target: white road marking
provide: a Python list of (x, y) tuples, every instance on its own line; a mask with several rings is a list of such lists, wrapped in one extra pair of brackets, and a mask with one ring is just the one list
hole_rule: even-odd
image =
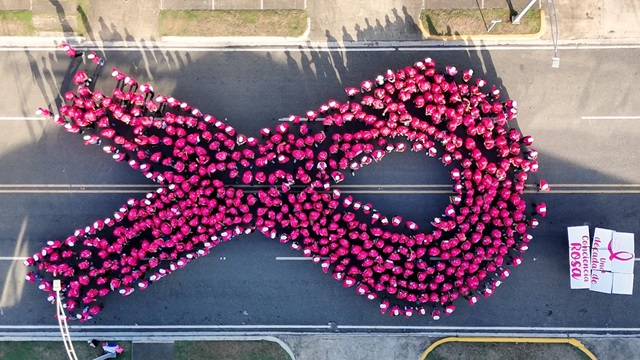
[[(336, 325), (337, 329), (359, 331), (366, 330), (385, 331), (404, 331), (409, 330), (424, 333), (446, 332), (450, 333), (461, 332), (509, 332), (550, 334), (548, 333), (600, 333), (605, 335), (609, 333), (640, 333), (640, 328), (580, 327), (533, 327), (485, 326), (476, 327), (472, 326), (435, 326), (431, 325), (419, 326), (347, 325)], [(197, 331), (242, 330), (246, 331), (272, 329), (272, 330), (331, 329), (332, 325), (70, 325), (70, 330), (81, 331), (80, 336), (88, 330), (97, 331), (101, 330), (110, 331), (116, 330), (118, 335), (128, 336), (126, 330), (136, 330), (136, 333), (140, 333), (144, 330), (170, 330)], [(58, 326), (50, 325), (5, 325), (0, 327), (0, 336), (4, 337), (8, 335), (26, 335), (14, 331), (29, 330), (58, 330)], [(154, 331), (153, 334), (163, 335), (176, 334), (170, 332)], [(144, 335), (149, 336), (150, 332)], [(57, 332), (57, 336), (61, 335)]]
[(4, 257), (0, 256), (0, 261), (23, 261), (27, 259), (29, 257)]
[[(134, 194), (154, 192), (163, 185), (127, 184), (0, 184), (0, 194), (93, 194), (104, 193), (109, 194), (130, 193)], [(376, 193), (385, 194), (454, 194), (450, 184), (363, 184), (359, 185), (335, 185), (331, 187), (340, 190), (345, 194), (372, 194)], [(547, 193), (562, 194), (640, 194), (640, 184), (550, 184), (551, 190)], [(233, 185), (234, 188), (241, 188), (249, 192), (256, 192), (260, 189), (269, 187), (265, 185)], [(536, 193), (535, 185), (529, 184), (524, 193)], [(307, 186), (293, 184), (292, 189), (301, 189)]]
[[(130, 42), (125, 46), (102, 43), (92, 47), (115, 52), (138, 52), (142, 50), (151, 51), (177, 51), (200, 52), (278, 52), (285, 51), (296, 52), (317, 51), (340, 52), (366, 52), (413, 51), (417, 52), (432, 51), (432, 52), (481, 50), (502, 51), (510, 51), (551, 50), (555, 48), (551, 45), (490, 45), (480, 44), (466, 45), (461, 41), (436, 42), (433, 46), (424, 46), (424, 42), (408, 42), (404, 41), (386, 42), (376, 42), (375, 45), (382, 45), (386, 47), (371, 47), (374, 43), (360, 43), (355, 46), (346, 45), (327, 46), (326, 42), (310, 42), (304, 41), (273, 45), (249, 44), (240, 44), (236, 47), (230, 47), (229, 42), (214, 43), (202, 46), (197, 46), (203, 43), (202, 39), (198, 39), (199, 43), (193, 43), (194, 47), (184, 46), (175, 46), (170, 40), (163, 43), (155, 43), (151, 46), (143, 47), (134, 42)], [(599, 50), (622, 49), (640, 49), (640, 44), (617, 45), (613, 44), (582, 44), (566, 41), (556, 47), (560, 50)], [(0, 52), (51, 51), (60, 51), (59, 47), (53, 46), (9, 46), (0, 48)], [(78, 49), (87, 49), (87, 46), (77, 46)], [(179, 40), (185, 43), (185, 37)], [(450, 46), (443, 46), (444, 42)]]
[(283, 261), (299, 261), (312, 260), (312, 257), (277, 257), (274, 259), (278, 260)]
[(640, 120), (640, 116), (582, 116), (581, 119), (584, 120)]

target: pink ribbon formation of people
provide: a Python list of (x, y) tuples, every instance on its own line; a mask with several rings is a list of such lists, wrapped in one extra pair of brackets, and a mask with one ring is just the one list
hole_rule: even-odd
[[(56, 114), (44, 107), (36, 110), (71, 133), (79, 134), (87, 145), (98, 145), (116, 161), (125, 163), (159, 185), (157, 191), (127, 201), (111, 216), (79, 229), (65, 239), (48, 241), (41, 251), (24, 261), (33, 270), (26, 276), (55, 302), (52, 279), (62, 280), (61, 302), (74, 320), (87, 321), (103, 309), (102, 298), (115, 291), (125, 297), (147, 287), (236, 236), (257, 231), (310, 257), (322, 270), (366, 299), (380, 301), (380, 311), (395, 316), (427, 315), (436, 320), (454, 312), (457, 298), (472, 304), (492, 294), (510, 272), (510, 267), (519, 265), (532, 237), (529, 231), (547, 211), (543, 202), (528, 210), (523, 196), (529, 172), (538, 172), (537, 152), (531, 146), (534, 140), (511, 126), (517, 114), (517, 102), (502, 98), (499, 89), (474, 76), (471, 69), (460, 72), (453, 66), (438, 70), (432, 58), (426, 58), (404, 68), (388, 71), (355, 87), (347, 87), (345, 101), (332, 100), (301, 116), (293, 115), (273, 128), (265, 128), (255, 137), (239, 133), (233, 127), (172, 96), (156, 94), (150, 84), (142, 84), (114, 67), (111, 71), (116, 85), (110, 93), (99, 91), (85, 69), (72, 78), (78, 89), (64, 93), (65, 103)], [(439, 158), (446, 167), (453, 184), (449, 204), (426, 232), (415, 222), (380, 213), (371, 205), (342, 194), (335, 185), (373, 161), (380, 162), (388, 153), (408, 150)], [(105, 63), (93, 52), (87, 56), (99, 67)], [(78, 58), (78, 53), (66, 43), (67, 55)], [(544, 179), (536, 185), (540, 191), (550, 190)]]

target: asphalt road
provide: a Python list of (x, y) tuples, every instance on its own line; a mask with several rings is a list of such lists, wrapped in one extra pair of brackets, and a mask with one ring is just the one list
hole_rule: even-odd
[[(550, 68), (550, 49), (442, 50), (429, 52), (422, 49), (350, 51), (327, 51), (320, 49), (237, 51), (184, 51), (150, 48), (107, 51), (107, 65), (97, 87), (110, 81), (109, 70), (114, 65), (142, 82), (151, 81), (156, 92), (170, 94), (228, 122), (245, 134), (257, 134), (261, 127), (276, 125), (276, 119), (315, 108), (330, 98), (343, 99), (343, 87), (355, 85), (388, 69), (405, 66), (429, 55), (440, 65), (453, 64), (460, 69), (472, 67), (478, 75), (501, 87), (504, 95), (519, 101), (519, 129), (535, 137), (542, 168), (534, 181), (544, 177), (556, 191), (530, 196), (547, 202), (549, 209), (522, 264), (493, 296), (471, 307), (461, 303), (453, 316), (435, 323), (427, 318), (398, 319), (378, 315), (377, 302), (370, 302), (342, 286), (309, 261), (276, 261), (276, 257), (301, 255), (258, 234), (240, 237), (216, 248), (215, 252), (147, 289), (125, 298), (114, 295), (107, 298), (105, 310), (89, 325), (325, 325), (330, 322), (346, 325), (489, 327), (580, 328), (640, 328), (640, 320), (625, 311), (640, 306), (638, 296), (607, 295), (569, 289), (566, 227), (585, 223), (640, 234), (637, 212), (640, 198), (640, 160), (638, 119), (581, 119), (585, 116), (636, 116), (640, 113), (635, 88), (640, 81), (639, 49), (563, 50), (561, 69)], [(50, 238), (63, 237), (97, 218), (108, 216), (130, 196), (140, 196), (154, 185), (124, 164), (116, 164), (97, 148), (83, 146), (79, 137), (66, 133), (56, 125), (38, 121), (0, 121), (0, 253), (0, 257), (29, 256)], [(386, 214), (400, 214), (426, 227), (431, 218), (440, 214), (447, 200), (447, 193), (426, 194), (414, 191), (419, 184), (448, 184), (445, 169), (437, 161), (415, 153), (402, 153), (365, 168), (345, 181), (344, 185), (396, 185), (413, 193), (395, 194), (390, 187), (360, 187), (354, 197), (369, 202)], [(0, 118), (31, 117), (38, 106), (56, 101), (57, 90), (69, 80), (69, 59), (56, 51), (1, 51), (0, 66), (5, 81), (0, 93), (5, 105), (0, 110)], [(54, 307), (46, 303), (43, 293), (19, 280), (24, 270), (20, 263), (0, 259), (0, 325), (55, 325)], [(70, 193), (36, 184), (119, 184), (123, 187), (72, 188)]]

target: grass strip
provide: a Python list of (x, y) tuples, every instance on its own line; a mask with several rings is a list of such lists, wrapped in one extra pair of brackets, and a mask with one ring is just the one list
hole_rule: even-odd
[(31, 11), (28, 11), (0, 11), (0, 36), (32, 36), (36, 33), (33, 24)]
[[(432, 36), (475, 35), (481, 35), (534, 34), (540, 30), (541, 24), (540, 9), (531, 9), (524, 15), (519, 25), (513, 24), (511, 22), (509, 10), (500, 8), (490, 9), (479, 9), (454, 9), (432, 10), (423, 10), (421, 14), (421, 20), (424, 27)], [(492, 26), (492, 20), (501, 20), (491, 30), (491, 32), (486, 31)]]
[(89, 0), (77, 0), (77, 8), (76, 6), (77, 11), (76, 16), (77, 24), (76, 33), (78, 36), (85, 37), (88, 35), (88, 30), (86, 27), (88, 21), (89, 7)]
[[(56, 342), (50, 341), (8, 341), (0, 342), (0, 359), (7, 360), (31, 360), (35, 359), (58, 360), (69, 360), (62, 340)], [(73, 341), (74, 349), (79, 359), (94, 359), (102, 354), (102, 348), (96, 348), (90, 347), (88, 343), (83, 341)], [(123, 354), (118, 354), (117, 359), (122, 360), (131, 360), (131, 342), (123, 342), (119, 341), (116, 343), (124, 348)]]
[(307, 28), (308, 12), (303, 10), (236, 10), (232, 11), (214, 10), (190, 11), (178, 11), (169, 10), (160, 12), (160, 36), (204, 36), (209, 37), (232, 36), (262, 36), (295, 37), (301, 36)]
[(277, 343), (269, 341), (199, 341), (195, 342), (185, 341), (179, 341), (174, 344), (175, 360), (292, 360), (284, 349)]

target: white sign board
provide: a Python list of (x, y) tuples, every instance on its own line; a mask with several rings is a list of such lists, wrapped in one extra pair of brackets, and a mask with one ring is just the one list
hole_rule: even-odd
[(594, 234), (591, 259), (591, 270), (607, 271), (611, 271), (611, 261), (608, 249), (612, 241), (614, 232), (608, 229), (596, 228)]
[(609, 294), (612, 292), (613, 274), (607, 271), (601, 271), (593, 270), (591, 275), (591, 279), (590, 290), (593, 291)]
[(628, 233), (615, 232), (612, 240), (608, 249), (608, 255), (611, 260), (611, 271), (617, 273), (633, 274), (635, 259), (634, 246), (635, 248), (634, 239), (634, 234)]
[(575, 227), (568, 227), (569, 255), (571, 289), (589, 289), (591, 280), (590, 277), (590, 249), (589, 226), (577, 226)]
[(592, 248), (596, 249), (607, 249), (609, 246), (613, 238), (614, 231), (612, 230), (599, 228), (595, 228)]
[(632, 295), (633, 291), (634, 274), (617, 273), (613, 273), (613, 280), (612, 293), (617, 294)]

